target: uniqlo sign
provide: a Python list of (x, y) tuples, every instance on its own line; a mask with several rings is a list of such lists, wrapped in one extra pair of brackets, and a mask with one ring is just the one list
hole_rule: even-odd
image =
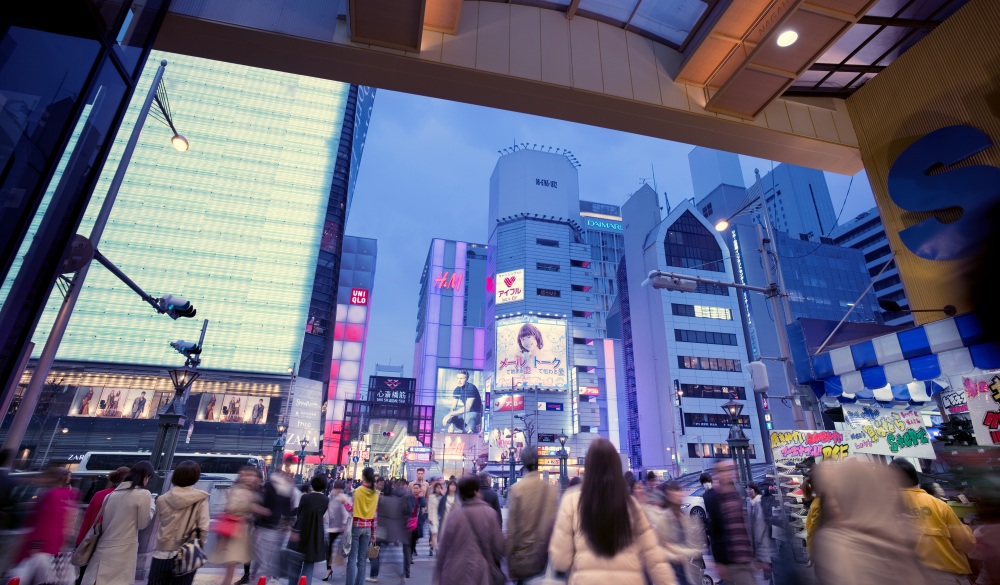
[(352, 288), (350, 304), (355, 305), (367, 305), (368, 297), (368, 290), (364, 289)]

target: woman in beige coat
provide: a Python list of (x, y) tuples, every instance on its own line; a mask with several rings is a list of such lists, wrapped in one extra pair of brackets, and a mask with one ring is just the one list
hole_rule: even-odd
[(256, 513), (267, 513), (267, 510), (259, 505), (261, 499), (260, 488), (262, 481), (260, 471), (252, 467), (244, 467), (240, 472), (238, 480), (228, 492), (224, 512), (241, 519), (241, 524), (235, 535), (230, 538), (220, 537), (214, 549), (209, 555), (209, 562), (226, 565), (226, 572), (221, 585), (229, 585), (232, 581), (237, 563), (242, 565), (252, 562), (251, 541), (251, 527)]
[(138, 550), (138, 532), (148, 526), (154, 515), (154, 503), (150, 493), (145, 487), (153, 474), (152, 465), (147, 461), (142, 461), (132, 466), (126, 478), (105, 500), (101, 523), (103, 531), (82, 580), (81, 585), (134, 585)]
[(569, 572), (568, 585), (645, 585), (647, 574), (654, 585), (675, 585), (674, 571), (667, 561), (666, 551), (658, 545), (656, 537), (638, 502), (630, 496), (622, 471), (621, 460), (615, 447), (606, 439), (596, 439), (587, 451), (582, 489), (567, 491), (563, 496), (549, 548), (550, 563), (556, 571)]

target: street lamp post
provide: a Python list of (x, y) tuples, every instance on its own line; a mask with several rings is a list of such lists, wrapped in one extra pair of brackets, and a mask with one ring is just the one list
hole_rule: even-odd
[(727, 441), (731, 456), (736, 466), (739, 480), (744, 489), (751, 481), (749, 446), (750, 442), (743, 430), (739, 418), (744, 406), (743, 404), (732, 399), (722, 405), (723, 411), (729, 416), (731, 424), (729, 435)]
[(569, 437), (565, 433), (563, 428), (558, 438), (561, 448), (559, 453), (560, 463), (560, 489), (565, 490), (568, 485), (568, 454), (565, 447)]
[[(88, 273), (92, 261), (88, 260), (77, 270), (51, 329), (28, 386), (25, 390), (18, 409), (2, 445), (3, 449), (18, 450), (31, 417), (35, 410), (44, 384), (50, 372), (54, 360)], [(96, 219), (88, 240), (93, 249), (97, 248), (104, 231), (146, 119), (154, 102), (159, 108), (159, 112), (174, 132), (172, 142), (177, 150), (187, 150), (187, 141), (173, 129), (173, 123), (165, 101), (159, 97), (161, 82), (167, 62), (163, 60), (155, 74), (149, 91), (141, 108), (136, 122)]]
[(296, 477), (296, 483), (301, 483), (303, 479), (303, 475), (305, 467), (306, 448), (310, 441), (304, 436), (299, 442), (300, 446), (299, 459)]
[(283, 424), (279, 424), (277, 427), (278, 435), (277, 439), (274, 441), (273, 446), (272, 462), (271, 469), (272, 473), (280, 469), (282, 464), (282, 460), (286, 442), (285, 432), (287, 427)]

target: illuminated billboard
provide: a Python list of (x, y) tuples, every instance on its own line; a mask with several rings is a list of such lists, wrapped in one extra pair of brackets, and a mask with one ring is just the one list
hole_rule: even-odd
[(495, 282), (495, 303), (498, 305), (505, 303), (524, 300), (524, 269), (519, 269), (497, 274)]
[(568, 389), (567, 347), (566, 338), (566, 321), (528, 316), (502, 320), (497, 323), (496, 364), (496, 389), (502, 389), (525, 385), (530, 386), (539, 386), (546, 389)]
[(482, 430), (485, 405), (481, 388), (483, 388), (483, 375), (481, 371), (446, 368), (438, 368), (436, 395), (434, 433), (451, 433), (480, 434)]
[(260, 424), (265, 424), (270, 404), (270, 399), (238, 394), (212, 393), (205, 393), (201, 396), (196, 418), (199, 421)]

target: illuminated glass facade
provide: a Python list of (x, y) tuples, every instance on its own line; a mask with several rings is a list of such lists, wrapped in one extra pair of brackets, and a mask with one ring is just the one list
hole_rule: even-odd
[[(299, 361), (336, 162), (351, 85), (154, 51), (150, 62), (169, 61), (164, 77), (177, 129), (190, 140), (191, 150), (178, 154), (169, 144), (169, 131), (150, 118), (146, 124), (100, 246), (100, 251), (154, 297), (172, 293), (191, 300), (198, 311), (197, 319), (173, 321), (154, 312), (101, 266), (92, 269), (56, 359), (137, 364), (170, 364), (179, 360), (167, 342), (197, 337), (201, 318), (210, 319), (202, 366), (211, 369), (287, 374)], [(89, 233), (156, 67), (147, 65), (79, 232)], [(62, 297), (53, 294), (34, 338), (36, 355), (40, 352)]]

